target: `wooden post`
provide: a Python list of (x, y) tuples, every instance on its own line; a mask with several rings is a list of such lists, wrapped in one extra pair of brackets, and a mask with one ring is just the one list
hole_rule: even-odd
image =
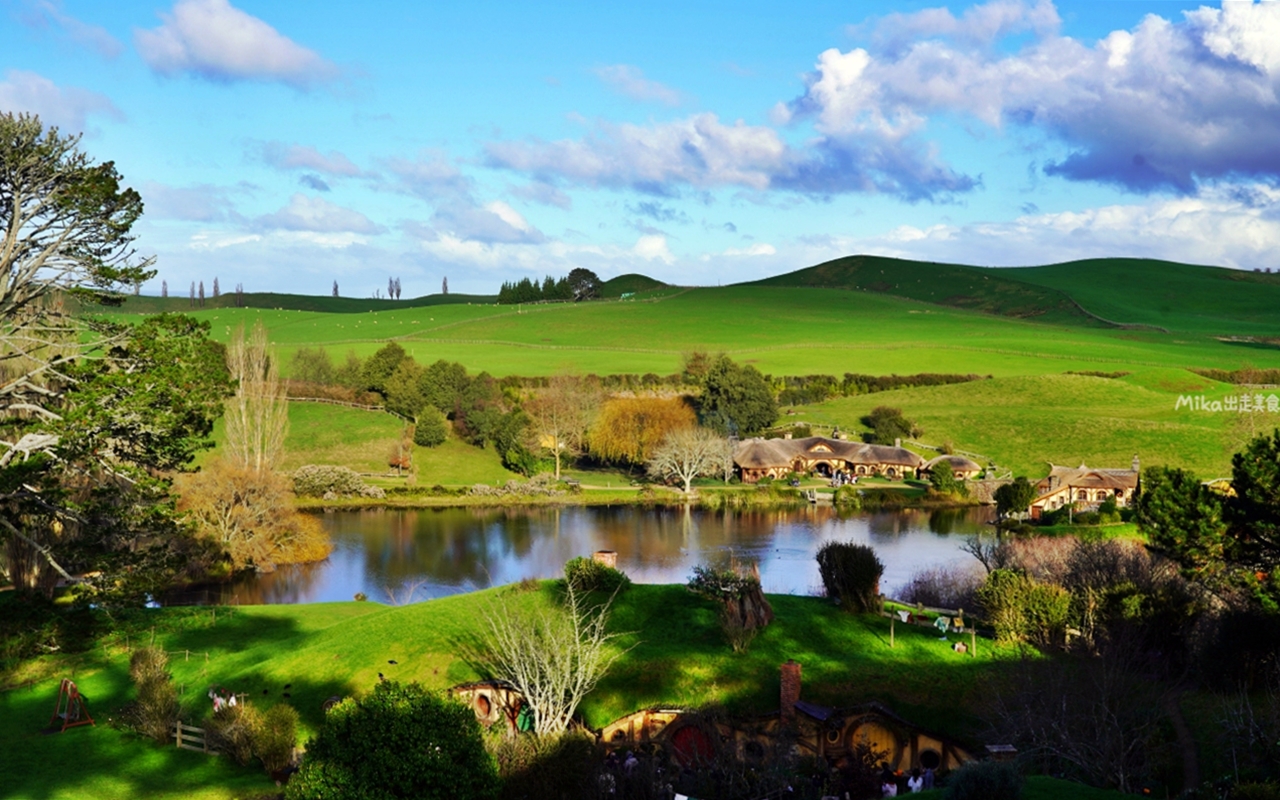
[(971, 642), (970, 651), (971, 657), (976, 657), (976, 629), (971, 628), (970, 632), (971, 636)]
[(894, 633), (895, 627), (895, 615), (890, 615), (890, 647), (894, 649), (895, 643)]
[(181, 748), (182, 724), (180, 718), (175, 725), (175, 747)]
[(185, 651), (185, 656), (184, 661), (185, 661), (189, 662), (190, 654), (190, 650), (188, 649), (186, 650)]

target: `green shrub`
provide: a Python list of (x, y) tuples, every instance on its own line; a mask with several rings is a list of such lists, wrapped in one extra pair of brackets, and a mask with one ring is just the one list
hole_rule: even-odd
[(1008, 641), (1029, 641), (1042, 645), (1052, 644), (1062, 640), (1070, 613), (1071, 595), (1067, 590), (1059, 586), (1043, 583), (1019, 572), (997, 568), (991, 572), (977, 593), (977, 598), (984, 610), (986, 619), (994, 628), (997, 639)]
[(260, 724), (252, 733), (253, 750), (260, 760), (268, 773), (274, 773), (289, 766), (297, 743), (297, 729), (299, 718), (297, 711), (287, 704), (278, 704), (268, 709), (262, 716)]
[(1280, 783), (1240, 783), (1233, 788), (1229, 795), (1230, 800), (1280, 800)]
[(734, 652), (739, 653), (745, 652), (760, 629), (768, 625), (775, 618), (772, 609), (763, 593), (758, 575), (733, 569), (721, 570), (699, 565), (694, 567), (693, 574), (687, 586), (691, 592), (718, 602), (720, 606), (719, 620), (722, 631)]
[(359, 474), (347, 467), (331, 465), (306, 465), (298, 469), (293, 475), (294, 492), (299, 496), (321, 497), (328, 499), (347, 496), (356, 496), (376, 498), (385, 497), (385, 492), (381, 488), (365, 485)]
[(286, 785), (285, 800), (319, 800), (323, 798), (412, 798), (419, 800), (489, 800), (497, 796), (498, 780), (495, 764), (485, 749), (478, 723), (471, 708), (419, 685), (382, 681), (368, 694), (358, 699), (347, 699), (330, 710), (316, 736), (310, 741), (300, 772)]
[(885, 567), (870, 546), (847, 542), (831, 541), (824, 545), (816, 555), (820, 573), (827, 596), (838, 599), (842, 607), (856, 614), (880, 609), (879, 583)]
[(1024, 778), (1014, 762), (974, 761), (965, 764), (948, 776), (945, 796), (947, 800), (1021, 800)]
[(263, 721), (262, 714), (255, 708), (245, 703), (239, 703), (234, 706), (226, 706), (212, 715), (205, 725), (207, 741), (211, 747), (227, 755), (238, 764), (243, 766), (251, 763), (255, 755), (254, 744)]
[(594, 770), (599, 760), (594, 738), (585, 732), (573, 731), (539, 736), (508, 736), (504, 733), (486, 738), (487, 748), (496, 761), (502, 785), (500, 796), (503, 800), (523, 800), (527, 798), (576, 798), (589, 796)]
[(841, 508), (855, 510), (861, 507), (862, 498), (859, 491), (854, 485), (847, 484), (839, 487), (835, 490), (833, 497), (833, 504)]
[(164, 651), (155, 647), (145, 647), (135, 651), (130, 658), (130, 675), (136, 686), (137, 698), (121, 712), (126, 725), (143, 735), (161, 742), (166, 742), (173, 738), (176, 723), (180, 716), (180, 705), (167, 668), (168, 658)]
[(415, 444), (427, 447), (435, 447), (445, 442), (447, 438), (448, 422), (444, 414), (433, 406), (426, 406), (418, 415), (414, 430), (413, 440)]
[(607, 592), (624, 591), (631, 586), (631, 582), (624, 572), (608, 566), (591, 558), (576, 557), (565, 563), (565, 580), (572, 583), (579, 589), (586, 591), (602, 591)]

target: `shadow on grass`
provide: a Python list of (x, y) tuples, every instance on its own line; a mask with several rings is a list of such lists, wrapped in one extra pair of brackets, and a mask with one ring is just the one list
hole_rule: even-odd
[(258, 765), (240, 767), (227, 758), (180, 750), (170, 742), (167, 746), (112, 726), (112, 720), (134, 695), (128, 673), (129, 656), (124, 641), (135, 647), (153, 642), (168, 653), (173, 683), (179, 688), (183, 722), (203, 726), (212, 712), (207, 688), (216, 684), (247, 696), (247, 701), (264, 708), (282, 701), (294, 706), (312, 730), (324, 718), (320, 707), (326, 697), (349, 694), (354, 687), (343, 678), (319, 679), (302, 673), (289, 680), (262, 667), (273, 654), (301, 646), (308, 633), (290, 616), (245, 609), (238, 613), (205, 608), (191, 611), (175, 609), (129, 614), (100, 644), (91, 667), (81, 674), (62, 673), (75, 679), (97, 724), (48, 735), (42, 734), (54, 709), (58, 683), (56, 679), (0, 694), (0, 796), (20, 798), (207, 798), (252, 797), (275, 792), (275, 787)]

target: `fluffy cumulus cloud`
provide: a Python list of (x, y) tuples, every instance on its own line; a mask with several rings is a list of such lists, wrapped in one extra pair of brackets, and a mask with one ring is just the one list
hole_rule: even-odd
[(383, 228), (358, 211), (340, 206), (318, 197), (312, 197), (299, 193), (293, 195), (287, 205), (276, 212), (258, 217), (254, 222), (255, 228), (318, 233), (340, 233), (374, 235), (383, 232)]
[(607, 85), (618, 93), (635, 100), (645, 102), (655, 102), (670, 106), (678, 106), (681, 102), (681, 96), (678, 91), (659, 82), (645, 78), (641, 69), (631, 65), (620, 64), (598, 67), (594, 73)]
[(581, 185), (628, 189), (661, 196), (675, 195), (684, 185), (700, 189), (739, 187), (755, 191), (782, 190), (819, 195), (858, 191), (891, 193), (913, 200), (974, 188), (976, 181), (936, 163), (929, 149), (910, 148), (882, 137), (838, 140), (823, 137), (799, 149), (786, 143), (776, 129), (738, 122), (725, 125), (714, 113), (702, 113), (681, 120), (647, 125), (600, 123), (582, 140), (490, 142), (485, 149), (488, 166), (523, 172), (545, 180), (564, 179)]
[(123, 115), (106, 96), (88, 90), (72, 87), (60, 87), (50, 80), (36, 73), (18, 70), (9, 70), (0, 84), (0, 109), (12, 112), (23, 112), (38, 115), (46, 126), (56, 126), (69, 133), (84, 132), (89, 115), (106, 116), (115, 119), (123, 119)]
[(393, 178), (391, 185), (393, 190), (414, 196), (431, 204), (435, 209), (428, 222), (410, 221), (403, 224), (402, 229), (411, 236), (426, 241), (458, 240), (483, 245), (499, 243), (510, 244), (535, 244), (544, 242), (547, 238), (509, 204), (501, 201), (481, 203), (473, 194), (474, 181), (465, 175), (452, 163), (438, 153), (426, 152), (416, 159), (393, 158), (384, 161), (383, 165)]
[[(950, 165), (930, 136), (930, 122), (942, 118), (999, 131), (1015, 126), (1036, 132), (1060, 152), (1044, 162), (1044, 172), (1071, 180), (1101, 181), (1139, 192), (1165, 190), (1193, 194), (1204, 181), (1280, 177), (1280, 47), (1280, 1), (1234, 0), (1216, 8), (1202, 7), (1173, 20), (1147, 14), (1134, 26), (1089, 42), (1061, 35), (1058, 12), (1050, 0), (992, 0), (956, 15), (944, 8), (888, 15), (854, 31), (867, 45), (844, 51), (832, 48), (820, 54), (798, 97), (774, 107), (771, 126), (724, 123), (712, 112), (642, 125), (600, 122), (579, 139), (490, 142), (485, 149), (488, 165), (522, 172), (540, 180), (672, 195), (686, 188), (740, 187), (757, 191), (777, 190), (820, 196), (850, 192), (883, 193), (909, 200), (949, 198), (977, 187), (981, 179)], [(627, 67), (601, 73), (619, 86), (641, 75)], [(782, 137), (783, 126), (814, 134), (801, 142)]]
[(17, 18), (23, 24), (33, 28), (53, 31), (60, 37), (65, 39), (76, 45), (90, 49), (103, 58), (114, 59), (122, 52), (123, 46), (119, 41), (102, 27), (86, 23), (67, 13), (60, 2), (53, 0), (27, 0), (19, 9)]
[(149, 30), (135, 30), (134, 41), (140, 54), (153, 71), (166, 76), (188, 73), (211, 81), (228, 82), (247, 80), (280, 82), (303, 90), (337, 79), (339, 68), (315, 52), (293, 41), (262, 20), (234, 7), (226, 0), (179, 0), (168, 13), (161, 13), (163, 25)]
[[(1131, 30), (1118, 30), (1092, 44), (1057, 34), (1053, 5), (998, 1), (973, 8), (959, 19), (942, 9), (888, 17), (871, 37), (878, 47), (823, 52), (802, 96), (787, 105), (783, 114), (791, 119), (811, 119), (816, 129), (835, 140), (873, 135), (892, 142), (920, 131), (931, 114), (961, 114), (996, 128), (1015, 124), (1043, 132), (1067, 147), (1068, 155), (1046, 166), (1046, 172), (1071, 179), (1110, 182), (1139, 192), (1167, 188), (1190, 193), (1204, 179), (1280, 174), (1280, 53), (1280, 3), (1239, 1), (1188, 12), (1179, 21), (1148, 14)], [(1032, 41), (1010, 53), (992, 45), (1004, 35), (1032, 30)]]

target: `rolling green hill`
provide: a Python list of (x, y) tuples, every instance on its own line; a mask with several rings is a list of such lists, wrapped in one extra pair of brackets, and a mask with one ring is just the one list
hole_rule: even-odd
[(838, 259), (797, 271), (745, 284), (752, 286), (816, 287), (874, 292), (997, 315), (1048, 322), (1075, 324), (1099, 324), (1078, 308), (1067, 293), (1046, 285), (1025, 282), (1010, 274), (1008, 270), (929, 262), (923, 262), (869, 255), (856, 255)]
[(665, 283), (641, 274), (630, 273), (619, 276), (604, 282), (601, 287), (601, 296), (605, 298), (618, 298), (623, 294), (647, 292), (668, 287)]
[[(1280, 368), (1280, 348), (1223, 340), (1223, 334), (1261, 338), (1280, 332), (1280, 276), (1144, 261), (1112, 259), (1021, 269), (991, 269), (858, 256), (750, 284), (685, 289), (630, 275), (614, 279), (609, 292), (637, 291), (635, 299), (503, 306), (455, 295), (402, 302), (261, 295), (262, 308), (207, 307), (192, 314), (211, 323), (214, 337), (226, 341), (238, 325), (263, 321), (287, 375), (294, 351), (323, 346), (338, 361), (349, 351), (366, 358), (389, 340), (398, 341), (421, 364), (444, 358), (496, 376), (577, 373), (674, 374), (691, 351), (723, 352), (770, 375), (962, 373), (993, 375), (995, 381), (849, 398), (796, 411), (815, 422), (851, 427), (873, 404), (899, 405), (923, 426), (930, 443), (950, 442), (1032, 476), (1045, 473), (1047, 461), (1125, 466), (1137, 451), (1147, 463), (1174, 463), (1208, 474), (1223, 474), (1241, 440), (1238, 418), (1174, 410), (1179, 392), (1205, 392), (1217, 400), (1234, 390), (1193, 376), (1188, 369)], [(307, 461), (335, 459), (341, 451), (355, 468), (373, 471), (395, 437), (395, 424), (371, 437), (369, 447), (357, 447), (351, 437), (322, 446), (340, 426), (333, 409), (297, 410), (296, 415), (318, 434), (297, 456)], [(116, 316), (159, 307), (155, 298), (132, 298)], [(1062, 374), (1070, 372), (1132, 373), (1121, 381)], [(470, 477), (495, 471), (492, 464), (474, 464), (463, 470)], [(1150, 327), (1132, 330), (1111, 325), (1090, 315)], [(1266, 414), (1248, 424), (1269, 427), (1280, 421)], [(185, 311), (186, 300), (171, 298), (162, 303)], [(438, 470), (431, 480), (452, 483)], [(461, 460), (440, 458), (442, 468)]]
[(1020, 280), (1065, 292), (1090, 312), (1111, 320), (1156, 325), (1172, 330), (1219, 334), (1280, 336), (1280, 275), (1150, 260), (1117, 258), (1078, 261), (1039, 267), (999, 270)]

